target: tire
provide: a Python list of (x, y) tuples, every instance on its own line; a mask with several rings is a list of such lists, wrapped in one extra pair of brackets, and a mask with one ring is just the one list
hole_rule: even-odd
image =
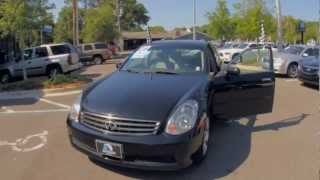
[(49, 67), (47, 71), (47, 74), (50, 79), (55, 77), (56, 75), (61, 74), (62, 74), (62, 71), (60, 67), (58, 66), (51, 66), (53, 67)]
[(204, 160), (207, 155), (208, 151), (210, 135), (210, 121), (208, 117), (207, 117), (205, 121), (205, 125), (204, 132), (202, 139), (202, 143), (200, 147), (195, 153), (192, 158), (194, 163), (197, 164), (198, 164)]
[(93, 59), (94, 64), (99, 65), (103, 63), (103, 60), (101, 56), (95, 56)]
[(289, 65), (287, 72), (288, 77), (293, 78), (297, 78), (298, 74), (298, 65), (295, 63), (293, 63)]
[(6, 84), (10, 82), (11, 77), (9, 73), (7, 72), (5, 72), (1, 74), (0, 77), (0, 84)]

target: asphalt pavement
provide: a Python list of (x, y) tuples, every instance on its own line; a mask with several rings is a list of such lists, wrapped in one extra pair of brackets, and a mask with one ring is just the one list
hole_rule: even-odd
[[(114, 167), (92, 162), (84, 155), (71, 147), (68, 138), (66, 126), (66, 119), (68, 111), (78, 93), (64, 94), (62, 93), (52, 96), (4, 100), (0, 100), (0, 179), (17, 180), (43, 180), (76, 179), (81, 180), (96, 179), (175, 179), (255, 179), (295, 179), (318, 180), (320, 176), (320, 96), (317, 89), (300, 85), (300, 81), (277, 77), (274, 109), (273, 113), (249, 117), (222, 124), (213, 124), (213, 130), (211, 136), (209, 155), (203, 163), (177, 172), (165, 172), (145, 171)], [(92, 74), (96, 79), (100, 78), (114, 70), (114, 64), (106, 64), (97, 66), (87, 67), (82, 73)]]

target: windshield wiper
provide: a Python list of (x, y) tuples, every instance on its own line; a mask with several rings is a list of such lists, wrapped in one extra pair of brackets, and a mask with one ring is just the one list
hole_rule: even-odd
[(133, 69), (125, 69), (127, 70), (122, 70), (130, 73), (140, 73), (140, 72), (132, 70)]
[(170, 71), (147, 71), (144, 73), (151, 73), (160, 74), (164, 74), (177, 75), (178, 73)]

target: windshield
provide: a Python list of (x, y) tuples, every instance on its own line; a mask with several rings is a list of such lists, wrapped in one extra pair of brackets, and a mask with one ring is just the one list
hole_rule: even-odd
[(247, 44), (242, 44), (238, 46), (240, 47), (238, 48), (242, 49), (244, 49), (249, 45)]
[(285, 51), (286, 53), (298, 55), (299, 54), (302, 52), (303, 48), (291, 46), (290, 46), (286, 48)]
[(204, 72), (204, 66), (205, 62), (204, 53), (201, 49), (189, 48), (174, 47), (158, 46), (153, 47), (151, 46), (142, 46), (130, 57), (121, 70), (135, 72), (158, 72), (183, 73), (195, 73)]

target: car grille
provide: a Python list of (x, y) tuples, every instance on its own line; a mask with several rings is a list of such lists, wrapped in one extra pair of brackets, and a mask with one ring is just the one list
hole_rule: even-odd
[(318, 73), (318, 69), (310, 67), (304, 67), (302, 68), (304, 73), (311, 74), (317, 74)]
[(115, 116), (96, 114), (94, 113), (84, 112), (82, 113), (81, 114), (81, 118), (80, 122), (84, 125), (95, 130), (101, 131), (101, 132), (110, 134), (127, 135), (149, 135), (156, 134), (159, 128), (160, 124), (160, 122), (145, 120), (127, 118), (113, 117)]

